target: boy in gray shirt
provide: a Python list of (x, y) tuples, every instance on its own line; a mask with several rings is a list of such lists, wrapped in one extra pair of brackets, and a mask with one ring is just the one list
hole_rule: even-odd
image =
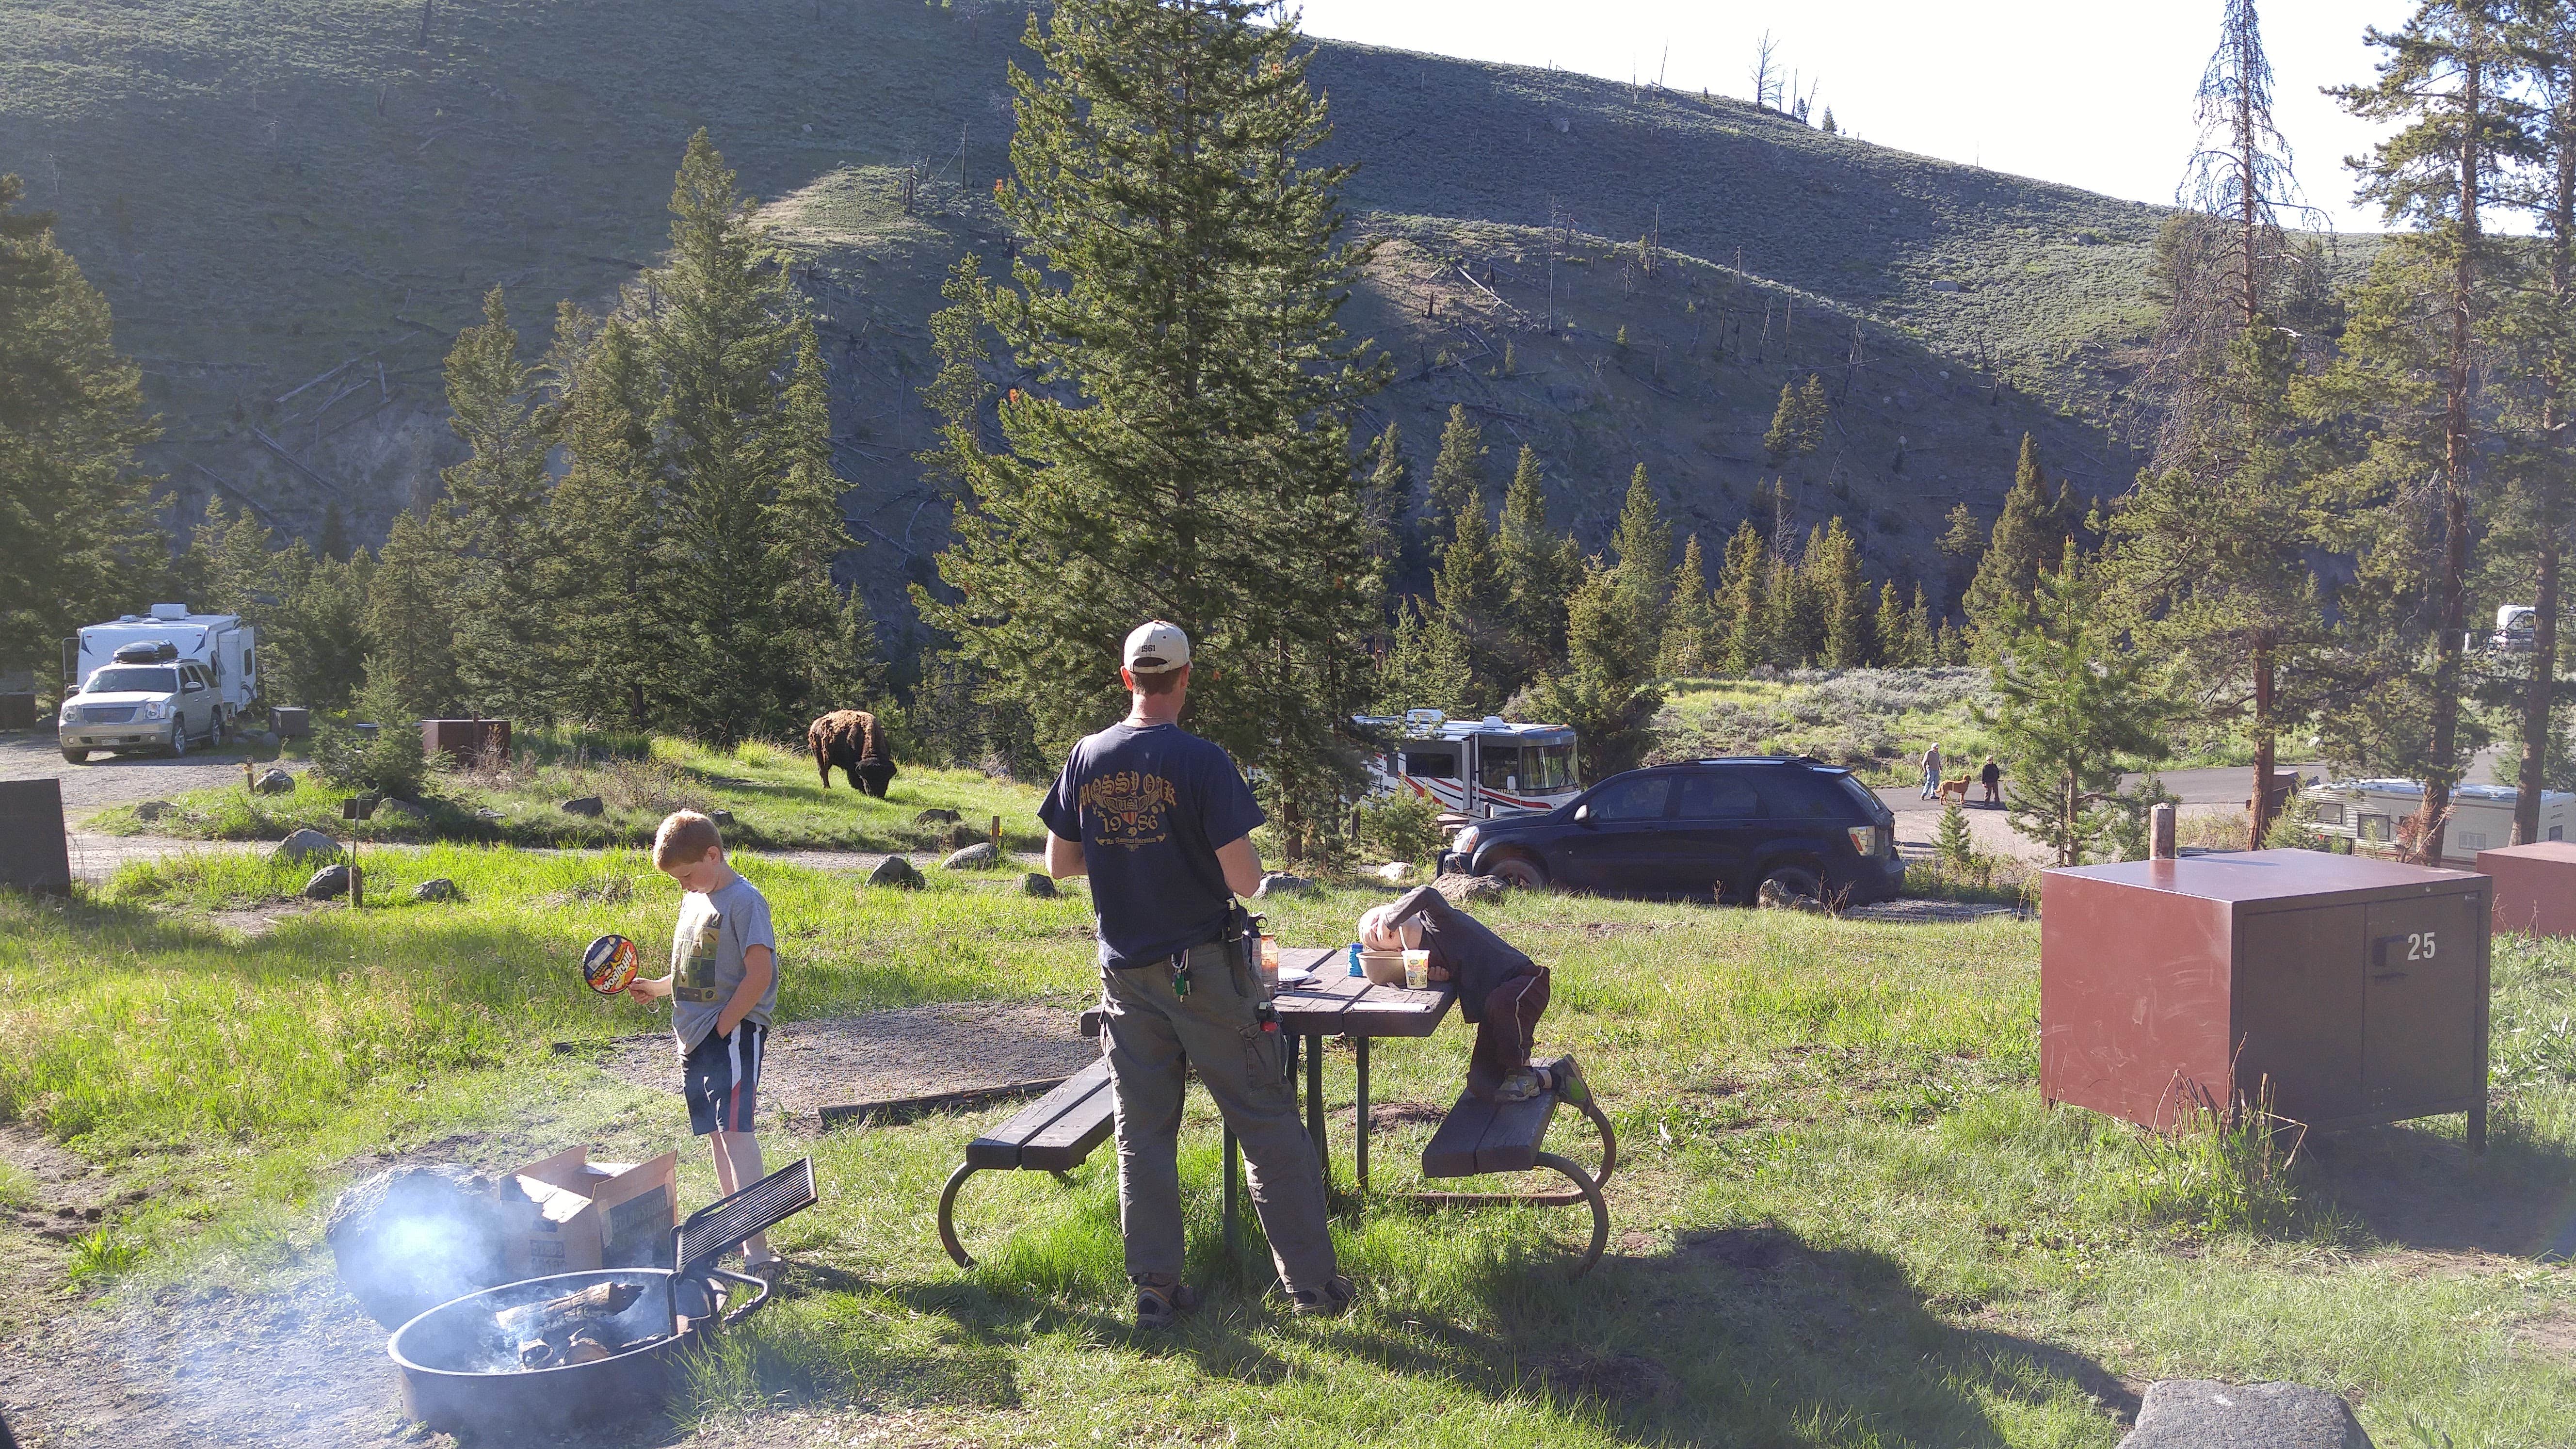
[[(656, 832), (654, 864), (686, 890), (675, 929), (667, 978), (635, 980), (628, 990), (640, 1002), (671, 996), (675, 1035), (693, 1131), (710, 1138), (720, 1189), (728, 1196), (766, 1175), (754, 1130), (762, 1055), (777, 993), (776, 944), (768, 903), (756, 888), (727, 865), (718, 829), (710, 818), (692, 810), (668, 816)], [(750, 1271), (771, 1278), (782, 1264), (770, 1251), (764, 1234), (744, 1243)]]

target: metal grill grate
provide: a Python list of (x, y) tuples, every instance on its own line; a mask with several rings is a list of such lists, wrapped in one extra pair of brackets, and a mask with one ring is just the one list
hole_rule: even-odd
[(801, 1159), (732, 1195), (696, 1212), (677, 1229), (675, 1260), (682, 1278), (711, 1264), (725, 1252), (817, 1202), (817, 1196), (811, 1158)]

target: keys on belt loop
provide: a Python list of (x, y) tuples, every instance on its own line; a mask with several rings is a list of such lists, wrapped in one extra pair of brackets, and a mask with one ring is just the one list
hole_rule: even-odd
[(1190, 992), (1192, 983), (1188, 951), (1174, 953), (1171, 959), (1173, 970), (1173, 990), (1176, 998), (1186, 998)]

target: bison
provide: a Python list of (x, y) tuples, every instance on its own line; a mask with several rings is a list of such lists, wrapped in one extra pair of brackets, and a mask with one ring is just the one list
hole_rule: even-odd
[(813, 721), (806, 736), (824, 788), (829, 790), (831, 771), (841, 767), (852, 786), (873, 797), (883, 798), (897, 770), (877, 720), (870, 712), (838, 709)]

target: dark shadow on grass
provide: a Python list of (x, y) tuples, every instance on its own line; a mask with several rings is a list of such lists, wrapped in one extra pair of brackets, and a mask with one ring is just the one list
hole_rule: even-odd
[(2343, 1212), (2383, 1243), (2434, 1252), (2479, 1252), (2526, 1258), (2576, 1259), (2576, 1157), (2561, 1143), (2539, 1140), (2510, 1109), (2494, 1113), (2486, 1154), (2472, 1153), (2462, 1140), (2407, 1123), (2310, 1136), (2304, 1145), (2300, 1184), (2316, 1205)]

